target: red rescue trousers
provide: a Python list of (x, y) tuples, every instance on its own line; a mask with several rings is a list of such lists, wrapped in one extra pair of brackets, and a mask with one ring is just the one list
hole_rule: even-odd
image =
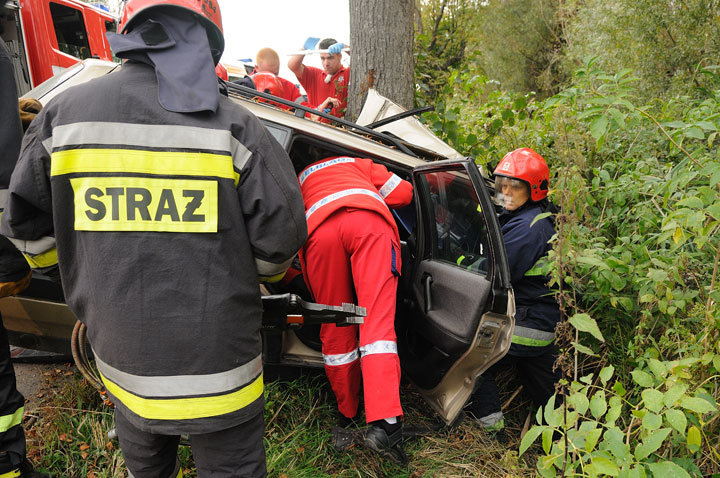
[(359, 328), (359, 348), (358, 343), (358, 326), (337, 327), (333, 324), (324, 324), (321, 329), (322, 349), (326, 373), (337, 400), (340, 413), (347, 417), (354, 417), (358, 409), (361, 374), (364, 388), (366, 422), (403, 415), (399, 395), (400, 369), (394, 325), (397, 283), (400, 270), (400, 251), (394, 230), (380, 214), (372, 211), (344, 207), (335, 212), (321, 223), (310, 235), (303, 249), (302, 259), (306, 282), (317, 302), (332, 305), (354, 302), (356, 295), (358, 305), (367, 308), (367, 314)]

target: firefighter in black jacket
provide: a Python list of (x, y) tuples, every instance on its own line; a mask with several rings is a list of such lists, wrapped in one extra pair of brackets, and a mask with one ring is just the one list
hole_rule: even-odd
[[(26, 453), (25, 437), (21, 424), (24, 411), (24, 396), (17, 390), (15, 376), (10, 354), (7, 332), (0, 319), (0, 476), (27, 477), (45, 477), (49, 475), (34, 472), (25, 457)], [(13, 68), (10, 55), (5, 46), (4, 42), (0, 40), (0, 213), (7, 202), (7, 187), (20, 150), (22, 131)], [(0, 236), (0, 298), (13, 295), (23, 290), (28, 285), (31, 272), (26, 260), (7, 238)]]
[(127, 60), (119, 71), (68, 90), (47, 104), (26, 133), (20, 160), (10, 183), (11, 198), (1, 230), (30, 246), (54, 234), (66, 301), (78, 318), (86, 324), (99, 372), (116, 408), (116, 428), (130, 476), (137, 478), (175, 478), (182, 475), (175, 457), (180, 435), (189, 434), (199, 477), (266, 476), (263, 443), (263, 381), (260, 331), (262, 308), (257, 280), (278, 281), (307, 237), (302, 198), (289, 157), (256, 117), (218, 92), (215, 67), (224, 47), (219, 7), (214, 0), (129, 0), (121, 13), (120, 34), (107, 34), (115, 55)]

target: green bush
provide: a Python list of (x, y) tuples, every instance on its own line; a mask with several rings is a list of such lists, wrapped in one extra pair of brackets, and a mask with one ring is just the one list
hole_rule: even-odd
[[(567, 380), (557, 399), (544, 409), (544, 418), (526, 435), (521, 452), (541, 435), (544, 454), (537, 466), (542, 474), (634, 476), (682, 476), (678, 468), (692, 475), (720, 473), (718, 401), (720, 368), (719, 264), (720, 260), (720, 152), (717, 135), (720, 128), (720, 83), (716, 66), (702, 70), (708, 82), (700, 91), (650, 100), (629, 69), (610, 74), (597, 68), (593, 59), (576, 72), (570, 85), (556, 95), (540, 102), (535, 96), (504, 93), (480, 74), (452, 72), (436, 112), (424, 115), (427, 124), (461, 153), (474, 156), (479, 164), (493, 168), (507, 151), (524, 146), (535, 149), (547, 159), (551, 170), (551, 198), (560, 208), (550, 261), (551, 282), (566, 320), (558, 329), (558, 343), (563, 351), (560, 362)], [(553, 443), (553, 431), (564, 438)], [(617, 379), (611, 387), (608, 382), (614, 374)]]

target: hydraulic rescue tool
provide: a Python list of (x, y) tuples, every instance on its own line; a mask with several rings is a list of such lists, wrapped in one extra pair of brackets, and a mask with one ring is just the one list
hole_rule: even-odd
[[(287, 294), (265, 295), (261, 297), (263, 306), (262, 325), (264, 330), (281, 330), (297, 328), (307, 325), (329, 324), (333, 323), (339, 326), (345, 326), (353, 324), (362, 324), (366, 313), (366, 308), (352, 304), (344, 303), (340, 306), (334, 306), (314, 303), (305, 301), (295, 294)], [(86, 326), (78, 320), (74, 328), (71, 342), (72, 354), (79, 371), (100, 393), (106, 403), (110, 405), (105, 388), (95, 368), (91, 365), (89, 356), (90, 352), (86, 334)]]

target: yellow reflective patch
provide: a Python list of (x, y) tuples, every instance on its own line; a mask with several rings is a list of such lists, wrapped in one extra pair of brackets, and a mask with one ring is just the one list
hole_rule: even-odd
[(8, 415), (0, 416), (0, 433), (5, 433), (11, 428), (18, 425), (22, 422), (24, 411), (24, 406), (22, 406), (13, 413)]
[(19, 468), (5, 473), (0, 473), (0, 478), (18, 478), (22, 476)]
[(210, 176), (236, 180), (231, 156), (218, 154), (194, 152), (174, 152), (116, 149), (76, 149), (54, 152), (51, 156), (51, 176), (55, 176), (73, 173), (114, 172), (142, 173), (162, 175), (203, 176)]
[(263, 395), (263, 374), (248, 385), (235, 392), (217, 396), (175, 399), (151, 399), (138, 396), (126, 391), (107, 379), (101, 373), (101, 378), (108, 391), (133, 412), (146, 419), (169, 420), (186, 420), (218, 416), (239, 410), (249, 405)]
[(27, 262), (33, 269), (49, 267), (58, 264), (57, 251), (55, 247), (49, 250), (40, 254), (34, 255), (30, 255), (26, 253), (23, 254)]
[(75, 199), (75, 230), (96, 231), (146, 231), (167, 232), (212, 233), (217, 232), (218, 214), (218, 183), (212, 180), (117, 177), (82, 177), (70, 179)]
[(178, 472), (177, 476), (175, 477), (177, 478), (181, 478), (183, 477), (182, 470), (181, 468)]
[(259, 277), (261, 282), (266, 283), (276, 283), (280, 281), (285, 277), (286, 271), (284, 271), (280, 273), (272, 276), (261, 276)]

